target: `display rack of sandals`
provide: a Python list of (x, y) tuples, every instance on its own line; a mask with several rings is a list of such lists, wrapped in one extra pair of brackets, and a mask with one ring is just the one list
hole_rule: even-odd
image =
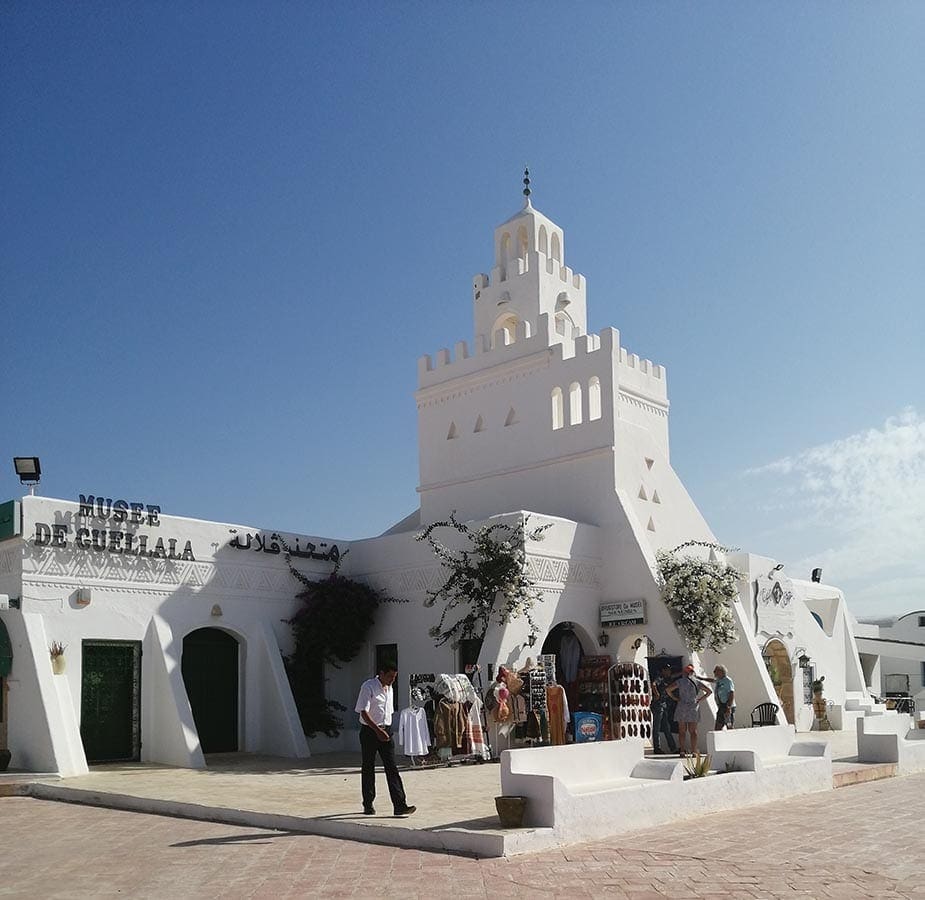
[(610, 701), (611, 732), (614, 738), (626, 738), (633, 737), (651, 741), (652, 735), (652, 718), (650, 706), (650, 689), (648, 677), (644, 666), (636, 663), (618, 663), (610, 668), (608, 678)]

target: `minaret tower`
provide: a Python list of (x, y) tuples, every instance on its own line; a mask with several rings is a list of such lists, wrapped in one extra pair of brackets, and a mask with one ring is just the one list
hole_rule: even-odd
[(476, 344), (482, 339), (492, 346), (500, 340), (511, 343), (519, 322), (537, 322), (542, 314), (548, 314), (553, 325), (553, 342), (587, 333), (585, 278), (565, 267), (565, 246), (563, 229), (532, 206), (529, 170), (524, 169), (524, 204), (521, 210), (494, 230), (494, 265), (490, 275), (480, 274), (473, 278), (473, 306)]
[[(476, 519), (514, 510), (527, 510), (621, 530), (631, 527), (657, 545), (679, 533), (683, 540), (710, 534), (668, 462), (668, 402), (665, 369), (626, 351), (615, 328), (588, 334), (585, 278), (565, 265), (563, 229), (532, 205), (529, 171), (524, 172), (523, 209), (494, 230), (494, 267), (473, 279), (474, 346), (462, 342), (419, 360), (418, 406), (421, 522), (434, 522), (455, 510), (462, 519)], [(673, 498), (673, 519), (664, 515), (667, 497)]]

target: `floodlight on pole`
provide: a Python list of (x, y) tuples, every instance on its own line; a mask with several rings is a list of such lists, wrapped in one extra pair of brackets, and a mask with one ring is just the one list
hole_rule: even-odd
[(35, 485), (40, 482), (41, 474), (41, 467), (39, 457), (14, 457), (13, 460), (15, 472), (19, 476), (21, 484), (25, 484), (29, 485), (30, 495), (34, 495)]

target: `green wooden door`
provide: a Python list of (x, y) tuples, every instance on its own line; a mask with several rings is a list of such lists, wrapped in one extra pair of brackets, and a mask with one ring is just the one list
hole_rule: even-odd
[(84, 640), (82, 646), (81, 735), (88, 763), (138, 760), (140, 755), (140, 680), (141, 642)]
[(232, 635), (219, 629), (205, 628), (189, 633), (183, 640), (182, 674), (203, 753), (232, 752), (238, 750), (238, 706), (239, 702), (238, 673), (238, 642)]

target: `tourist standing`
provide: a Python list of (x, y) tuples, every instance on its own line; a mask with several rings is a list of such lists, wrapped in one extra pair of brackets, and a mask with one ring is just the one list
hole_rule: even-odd
[(685, 734), (688, 738), (688, 754), (693, 755), (697, 750), (699, 712), (699, 706), (702, 701), (712, 694), (711, 690), (694, 677), (694, 665), (686, 665), (680, 678), (668, 687), (667, 692), (677, 703), (674, 720), (678, 723), (679, 735), (679, 753), (685, 756)]
[[(651, 708), (653, 719), (653, 748), (655, 755), (664, 752), (677, 753), (677, 748), (672, 731), (672, 726), (675, 703), (668, 693), (668, 687), (673, 682), (670, 664), (666, 663), (661, 667), (660, 673), (651, 683), (652, 693)], [(661, 749), (661, 737), (662, 733), (668, 748), (667, 752)]]
[(717, 702), (717, 711), (715, 723), (715, 730), (719, 731), (725, 727), (730, 729), (734, 728), (735, 702), (735, 686), (724, 665), (719, 664), (714, 667), (714, 691)]
[(401, 778), (395, 762), (391, 723), (394, 710), (393, 691), (392, 686), (397, 676), (397, 666), (385, 663), (377, 676), (367, 680), (361, 686), (355, 708), (360, 717), (360, 741), (362, 757), (362, 789), (363, 811), (365, 815), (374, 815), (376, 753), (381, 758), (395, 815), (411, 815), (417, 807), (408, 805)]

